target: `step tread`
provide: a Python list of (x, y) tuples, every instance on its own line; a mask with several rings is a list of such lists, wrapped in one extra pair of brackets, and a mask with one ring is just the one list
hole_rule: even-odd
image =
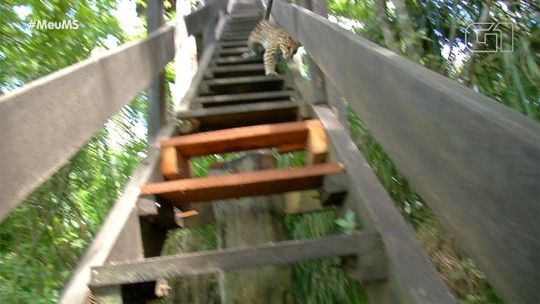
[(278, 110), (293, 109), (298, 109), (299, 105), (291, 101), (285, 100), (279, 100), (281, 101), (264, 102), (248, 104), (244, 105), (240, 108), (236, 105), (228, 106), (223, 106), (208, 108), (192, 110), (177, 113), (176, 116), (178, 119), (193, 118), (199, 118), (217, 116), (227, 115), (232, 114), (239, 114), (255, 112)]
[(218, 250), (219, 251), (207, 251), (149, 258), (139, 261), (133, 261), (112, 265), (93, 267), (90, 283), (90, 287), (95, 287), (148, 282), (163, 278), (171, 278), (216, 273), (220, 271), (229, 271), (239, 269), (269, 266), (285, 265), (307, 260), (321, 259), (340, 256), (351, 256), (368, 254), (379, 246), (380, 238), (377, 232), (356, 232), (351, 235), (338, 235), (322, 237), (311, 239), (286, 241)]
[(253, 196), (266, 195), (320, 188), (323, 184), (323, 176), (343, 173), (343, 166), (339, 163), (323, 163), (304, 167), (281, 169), (272, 169), (250, 172), (245, 172), (219, 176), (213, 176), (202, 178), (189, 178), (148, 184), (141, 186), (141, 195), (154, 195), (172, 205), (178, 205), (216, 200)]
[(228, 94), (220, 95), (204, 96), (198, 97), (194, 102), (201, 103), (216, 103), (237, 102), (254, 100), (267, 98), (272, 99), (290, 98), (292, 95), (292, 91), (268, 91), (266, 92), (247, 93), (235, 94)]
[(254, 76), (235, 77), (215, 79), (204, 80), (203, 83), (209, 86), (230, 85), (236, 84), (251, 83), (278, 82), (282, 82), (283, 78), (280, 76), (267, 76), (263, 75), (259, 76)]
[[(277, 123), (297, 121), (299, 113), (299, 105), (293, 102), (284, 100), (246, 104), (241, 107), (234, 105), (221, 106), (201, 109), (177, 113), (177, 119), (187, 119), (191, 122), (192, 118), (197, 121), (199, 131), (221, 130), (222, 129), (233, 128), (263, 124)], [(192, 132), (193, 123), (186, 125), (186, 132)]]

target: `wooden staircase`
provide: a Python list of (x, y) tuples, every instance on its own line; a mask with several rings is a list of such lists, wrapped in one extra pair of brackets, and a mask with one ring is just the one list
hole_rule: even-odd
[[(237, 4), (225, 24), (220, 40), (207, 45), (199, 61), (199, 69), (183, 102), (189, 105), (188, 109), (176, 113), (179, 127), (176, 134), (160, 141), (161, 161), (158, 179), (155, 174), (140, 189), (137, 214), (141, 222), (140, 233), (143, 237), (144, 257), (139, 256), (114, 260), (92, 269), (89, 286), (99, 303), (144, 303), (144, 299), (153, 296), (155, 282), (163, 279), (258, 267), (284, 265), (308, 260), (341, 257), (342, 266), (348, 276), (363, 283), (370, 298), (377, 302), (419, 302), (454, 303), (453, 298), (386, 193), (329, 106), (320, 104), (321, 99), (298, 85), (298, 71), (265, 77), (262, 56), (245, 58), (241, 55), (247, 51), (247, 36), (263, 15), (253, 4)], [(350, 235), (336, 235), (304, 240), (283, 241), (221, 249), (213, 251), (160, 256), (167, 229), (194, 226), (215, 222), (210, 201), (216, 200), (276, 194), (303, 190), (319, 191), (315, 210), (332, 206), (340, 217), (350, 210), (355, 213), (359, 228)], [(266, 169), (200, 178), (192, 177), (190, 158), (207, 155), (270, 148), (280, 153), (304, 150), (306, 166), (286, 169)], [(296, 208), (296, 212), (312, 211), (314, 206)]]
[[(326, 162), (329, 146), (325, 128), (319, 120), (301, 116), (302, 104), (294, 98), (296, 94), (283, 76), (265, 76), (261, 57), (243, 59), (242, 54), (248, 50), (246, 42), (249, 33), (261, 17), (260, 13), (249, 12), (232, 14), (223, 34), (197, 88), (197, 93), (188, 111), (178, 113), (177, 117), (181, 124), (179, 135), (160, 141), (162, 181), (147, 184), (141, 187), (141, 198), (138, 205), (139, 215), (170, 226), (183, 226), (182, 220), (194, 216), (202, 216), (195, 210), (189, 210), (197, 203), (221, 199), (274, 194), (313, 189), (319, 189), (323, 203), (337, 203), (329, 198), (336, 194), (342, 200), (346, 191), (343, 185), (335, 186), (335, 182), (346, 168), (339, 162)], [(120, 285), (152, 282), (164, 278), (197, 275), (244, 268), (289, 264), (301, 261), (339, 256), (344, 257), (371, 256), (382, 251), (378, 233), (374, 231), (358, 232), (351, 235), (339, 235), (299, 241), (288, 241), (220, 250), (167, 256), (152, 257), (93, 268), (90, 286), (98, 302), (107, 303), (122, 302)], [(243, 151), (263, 148), (276, 148), (280, 153), (305, 150), (306, 166), (286, 169), (270, 169), (201, 178), (193, 178), (189, 158), (212, 154)], [(358, 273), (365, 274), (355, 277), (367, 280), (384, 279), (383, 267), (358, 263), (354, 268), (365, 266)], [(164, 215), (154, 208), (156, 203), (174, 206), (175, 210)]]

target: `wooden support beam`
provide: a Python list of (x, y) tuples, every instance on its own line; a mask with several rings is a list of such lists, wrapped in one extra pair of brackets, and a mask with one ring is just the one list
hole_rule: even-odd
[(277, 265), (285, 265), (307, 260), (329, 258), (329, 257), (363, 255), (370, 252), (381, 243), (377, 232), (358, 232), (352, 235), (340, 235), (307, 240), (288, 241), (245, 247), (227, 249), (215, 252), (204, 252), (192, 253), (163, 257), (150, 258), (140, 261), (109, 266), (95, 267), (92, 271), (91, 286), (95, 287), (137, 283), (151, 281), (161, 278), (168, 278), (215, 273), (221, 271)]
[(202, 202), (211, 200), (240, 197), (273, 194), (302, 190), (313, 189), (321, 186), (325, 175), (337, 174), (342, 172), (343, 168), (341, 164), (337, 163), (326, 163), (306, 167), (283, 169), (262, 170), (260, 171), (232, 174), (224, 176), (214, 176), (203, 178), (198, 178), (186, 179), (147, 184), (141, 187), (141, 195), (155, 195), (173, 205), (180, 205), (195, 202)]
[(188, 161), (182, 154), (177, 152), (177, 149), (173, 146), (162, 146), (161, 169), (162, 173), (165, 178), (170, 180), (174, 179), (189, 178), (191, 175), (191, 167)]
[(306, 163), (308, 166), (311, 165), (324, 162), (325, 161), (328, 149), (328, 143), (324, 127), (320, 121), (315, 120), (309, 125), (309, 129), (306, 146)]
[(173, 146), (185, 157), (189, 157), (220, 153), (230, 152), (273, 147), (306, 142), (310, 126), (317, 123), (313, 120), (306, 120), (308, 121), (293, 122), (252, 126), (248, 127), (236, 128), (174, 137), (160, 142), (162, 147)]
[(149, 222), (165, 227), (169, 229), (174, 228), (183, 227), (183, 222), (176, 218), (177, 214), (171, 205), (163, 202), (159, 202), (156, 196), (148, 196), (146, 197), (142, 197), (138, 199), (136, 207), (137, 207), (137, 212), (140, 218)]

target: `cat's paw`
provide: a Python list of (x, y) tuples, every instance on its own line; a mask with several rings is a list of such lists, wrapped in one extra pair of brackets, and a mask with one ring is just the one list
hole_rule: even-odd
[(278, 74), (277, 72), (273, 71), (267, 71), (265, 72), (266, 76), (277, 76)]
[(172, 288), (171, 288), (166, 279), (162, 278), (156, 280), (155, 291), (155, 295), (160, 298), (163, 297), (167, 296)]

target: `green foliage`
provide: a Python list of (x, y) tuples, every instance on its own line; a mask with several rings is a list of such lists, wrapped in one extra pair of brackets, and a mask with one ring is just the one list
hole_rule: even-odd
[(338, 226), (340, 226), (344, 234), (351, 235), (357, 227), (356, 217), (355, 213), (351, 210), (347, 210), (344, 218), (336, 219), (335, 222)]
[[(49, 179), (45, 182), (0, 224), (0, 303), (54, 303), (75, 266), (107, 214), (110, 207), (120, 193), (144, 154), (147, 144), (137, 130), (145, 128), (144, 116), (146, 100), (145, 94), (141, 94), (132, 103), (125, 107), (115, 116), (77, 153)], [(111, 0), (89, 1), (6, 1), (0, 4), (0, 92), (9, 90), (89, 57), (94, 49), (106, 48), (105, 39), (116, 39), (121, 42), (125, 41), (124, 35), (111, 12), (117, 2)], [(57, 22), (64, 20), (77, 20), (80, 28), (60, 30), (29, 29), (30, 20)]]
[[(468, 26), (475, 22), (479, 22), (482, 8), (485, 2), (477, 0), (461, 1), (450, 0), (438, 1), (423, 0), (419, 1), (405, 1), (407, 11), (415, 35), (406, 35), (399, 22), (404, 22), (403, 18), (391, 4), (395, 2), (388, 0), (386, 14), (380, 15), (376, 10), (381, 1), (359, 1), (329, 0), (328, 11), (341, 23), (357, 22), (361, 26), (355, 26), (353, 30), (364, 37), (381, 45), (388, 47), (383, 35), (384, 23), (388, 24), (395, 40), (399, 41), (401, 54), (411, 57), (406, 48), (412, 44), (421, 46), (418, 50), (419, 63), (437, 72), (457, 80), (486, 95), (534, 119), (540, 119), (540, 86), (539, 59), (537, 51), (540, 47), (540, 27), (535, 19), (537, 9), (527, 1), (502, 2), (493, 0), (487, 22), (500, 23), (498, 27), (502, 34), (501, 39), (508, 43), (513, 42), (514, 52), (471, 53), (470, 49), (472, 45), (470, 41), (465, 40)], [(450, 47), (448, 58), (442, 57), (443, 49)], [(494, 39), (488, 47), (495, 50)], [(503, 24), (512, 23), (512, 28)]]
[[(122, 43), (125, 39), (118, 22), (111, 13), (116, 4), (116, 0), (84, 1), (73, 1), (35, 0), (17, 1), (10, 0), (0, 2), (0, 66), (0, 93), (9, 90), (87, 58), (95, 47), (105, 47), (106, 38), (115, 38)], [(78, 21), (79, 29), (46, 29), (30, 28), (31, 21), (63, 22), (62, 21)]]
[[(362, 288), (353, 280), (346, 278), (341, 267), (341, 258), (331, 258), (329, 259), (297, 263), (292, 266), (292, 285), (293, 294), (297, 302), (302, 303), (367, 303), (366, 295)], [(339, 229), (336, 223), (337, 218), (334, 210), (326, 210), (328, 211), (317, 212), (298, 215), (290, 215), (286, 217), (286, 225), (291, 239), (304, 239), (331, 235), (339, 233)], [(345, 217), (349, 220), (353, 220), (350, 215)]]

